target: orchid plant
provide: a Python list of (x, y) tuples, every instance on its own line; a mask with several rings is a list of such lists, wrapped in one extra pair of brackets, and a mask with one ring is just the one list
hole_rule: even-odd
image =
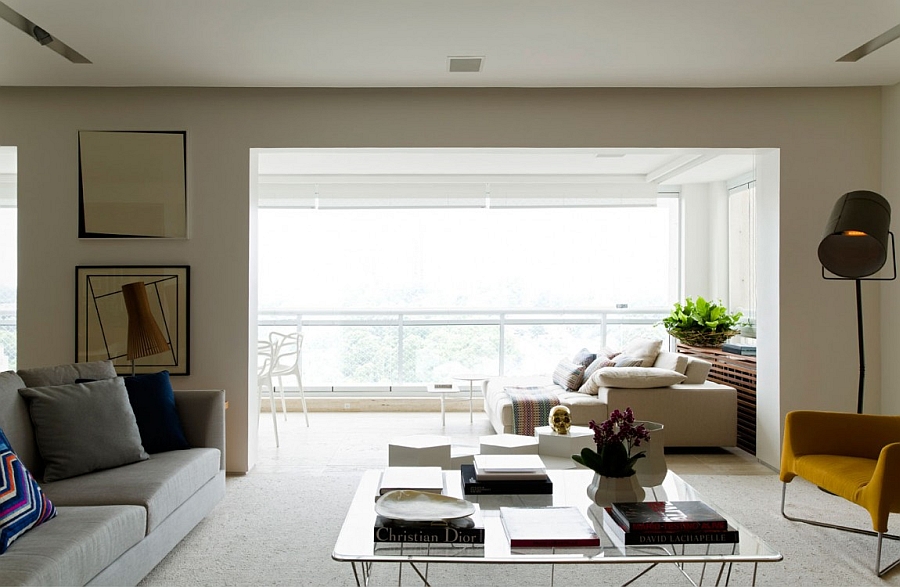
[(635, 419), (631, 408), (627, 407), (624, 412), (613, 410), (608, 419), (599, 424), (592, 420), (588, 425), (594, 432), (594, 441), (597, 447), (597, 451), (587, 448), (582, 449), (581, 454), (572, 456), (573, 460), (593, 470), (601, 476), (614, 477), (629, 477), (635, 474), (634, 466), (637, 460), (646, 456), (644, 451), (632, 454), (634, 448), (639, 447), (643, 441), (649, 440), (650, 436), (649, 431), (642, 425), (634, 425)]

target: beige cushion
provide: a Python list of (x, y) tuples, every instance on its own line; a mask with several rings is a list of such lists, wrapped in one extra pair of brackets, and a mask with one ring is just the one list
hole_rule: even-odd
[(710, 362), (690, 356), (685, 372), (686, 377), (683, 383), (688, 384), (700, 384), (706, 381), (710, 370), (712, 366)]
[(637, 367), (607, 367), (599, 370), (591, 377), (592, 381), (596, 378), (597, 387), (638, 388), (648, 388), (665, 387), (683, 382), (685, 378), (683, 374), (666, 369)]
[(662, 339), (636, 339), (625, 346), (621, 354), (625, 356), (642, 359), (641, 367), (653, 367), (655, 361), (660, 351)]
[(661, 351), (658, 355), (654, 363), (653, 367), (671, 370), (680, 373), (685, 374), (687, 366), (690, 360), (689, 356), (684, 354), (666, 351)]

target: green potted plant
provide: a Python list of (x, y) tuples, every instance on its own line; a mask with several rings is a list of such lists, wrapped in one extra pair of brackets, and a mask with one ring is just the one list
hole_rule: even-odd
[(730, 313), (725, 306), (720, 303), (708, 301), (698, 295), (695, 302), (690, 296), (683, 303), (675, 303), (672, 312), (665, 318), (661, 322), (669, 334), (686, 345), (702, 347), (719, 347), (729, 338), (739, 333), (738, 327), (742, 316), (741, 312)]

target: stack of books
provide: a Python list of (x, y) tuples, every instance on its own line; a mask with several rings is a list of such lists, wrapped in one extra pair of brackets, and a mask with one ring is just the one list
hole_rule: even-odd
[(721, 347), (724, 352), (746, 356), (756, 356), (756, 340), (744, 337), (736, 336), (727, 342)]
[(465, 517), (447, 520), (423, 521), (409, 521), (393, 519), (377, 515), (374, 527), (374, 543), (383, 543), (447, 544), (460, 545), (471, 545), (475, 546), (484, 544), (484, 521), (479, 506), (475, 504), (476, 510), (474, 514)]
[(461, 465), (461, 475), (464, 494), (469, 495), (492, 494), (552, 494), (553, 486), (543, 462), (538, 455), (474, 455), (474, 465)]
[(622, 545), (738, 543), (740, 533), (729, 525), (723, 516), (701, 501), (683, 501), (681, 502), (637, 502), (615, 503), (603, 510), (603, 526), (607, 534)]
[(529, 508), (525, 507), (500, 507), (500, 518), (511, 547), (596, 547), (600, 545), (600, 540), (594, 529), (578, 508), (571, 506)]

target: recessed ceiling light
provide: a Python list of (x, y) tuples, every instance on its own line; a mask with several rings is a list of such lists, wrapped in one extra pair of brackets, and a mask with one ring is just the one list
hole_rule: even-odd
[(449, 72), (455, 72), (476, 73), (481, 71), (484, 59), (484, 56), (451, 56), (447, 58)]

